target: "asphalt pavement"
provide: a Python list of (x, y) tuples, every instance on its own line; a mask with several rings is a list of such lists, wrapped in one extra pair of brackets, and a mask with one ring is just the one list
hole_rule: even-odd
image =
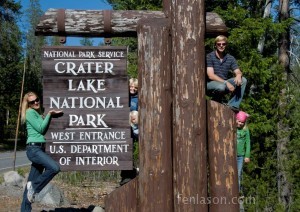
[(28, 159), (26, 155), (26, 151), (17, 151), (16, 154), (16, 158), (13, 151), (8, 151), (10, 152), (1, 152), (0, 155), (0, 172), (5, 172), (9, 171), (14, 170), (14, 160), (15, 162), (15, 170), (16, 170), (20, 167), (31, 165), (31, 163)]

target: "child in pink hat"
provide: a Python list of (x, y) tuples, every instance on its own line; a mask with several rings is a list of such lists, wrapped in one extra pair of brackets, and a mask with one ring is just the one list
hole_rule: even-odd
[(247, 119), (249, 116), (250, 115), (242, 111), (239, 111), (236, 115), (236, 119), (240, 121), (241, 122), (245, 123)]
[(243, 165), (244, 161), (246, 163), (250, 162), (250, 133), (246, 123), (247, 119), (250, 115), (242, 111), (240, 111), (236, 114), (237, 132), (237, 160), (238, 176), (239, 190), (241, 194), (241, 182)]

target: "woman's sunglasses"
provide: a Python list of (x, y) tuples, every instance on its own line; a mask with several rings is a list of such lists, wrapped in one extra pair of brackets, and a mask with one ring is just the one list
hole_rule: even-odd
[(39, 103), (40, 99), (37, 97), (36, 99), (28, 102), (28, 104), (33, 105), (31, 104)]

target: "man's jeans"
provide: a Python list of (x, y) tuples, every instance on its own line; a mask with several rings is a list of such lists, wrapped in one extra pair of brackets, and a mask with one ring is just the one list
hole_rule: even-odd
[[(39, 193), (53, 178), (60, 170), (59, 164), (55, 161), (48, 155), (47, 155), (42, 147), (36, 146), (27, 146), (26, 148), (27, 152), (26, 153), (28, 158), (32, 163), (30, 172), (27, 180), (32, 182), (32, 186), (35, 193)], [(31, 204), (28, 200), (27, 195), (27, 187), (25, 187), (22, 204), (21, 207), (21, 212), (30, 212), (32, 208)]]
[(239, 191), (241, 191), (241, 186), (242, 172), (244, 160), (244, 157), (242, 156), (237, 156), (237, 163), (238, 179)]
[[(236, 78), (231, 78), (227, 80), (230, 83), (235, 87), (235, 90), (233, 94), (233, 97), (229, 100), (228, 105), (232, 107), (239, 108), (244, 94), (247, 82), (247, 79), (243, 77), (242, 78), (242, 85), (240, 86), (236, 86), (234, 82), (234, 79)], [(207, 83), (207, 91), (208, 91), (214, 95), (214, 93), (224, 93), (222, 94), (228, 93), (230, 92), (227, 87), (223, 82), (211, 81)]]

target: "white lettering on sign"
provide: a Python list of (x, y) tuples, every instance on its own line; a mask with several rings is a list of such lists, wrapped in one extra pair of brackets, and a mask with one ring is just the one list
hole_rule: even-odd
[(82, 52), (84, 51), (79, 51), (79, 55), (77, 56), (81, 57), (90, 58), (95, 58), (94, 52), (92, 51), (86, 51)]
[(114, 165), (119, 166), (118, 161), (118, 157), (116, 156), (108, 156), (106, 157), (76, 157), (76, 165), (98, 165), (102, 166), (107, 165)]
[(75, 81), (73, 84), (73, 79), (69, 79), (68, 82), (69, 82), (68, 91), (93, 91), (94, 93), (98, 93), (98, 91), (102, 91), (105, 90), (105, 80), (101, 79), (93, 79), (79, 80), (79, 82), (77, 86), (76, 87), (73, 85), (77, 83)]
[(80, 115), (70, 114), (69, 117), (69, 126), (90, 126), (95, 128), (101, 126), (108, 128), (107, 124), (103, 121), (103, 118), (107, 115), (105, 114), (95, 114), (97, 115), (92, 114)]
[(100, 141), (117, 140), (125, 140), (125, 131), (113, 131), (111, 132), (79, 132), (79, 136), (80, 140), (96, 140)]
[(59, 141), (66, 140), (74, 140), (74, 136), (75, 132), (51, 132), (51, 139), (54, 140), (61, 140)]
[(82, 48), (72, 47), (45, 47), (42, 53), (43, 59), (43, 69), (44, 97), (43, 102), (47, 110), (61, 110), (65, 113), (60, 117), (53, 120), (54, 124), (50, 126), (48, 131), (45, 136), (49, 143), (46, 150), (60, 165), (62, 170), (115, 170), (128, 169), (132, 164), (132, 140), (130, 136), (130, 125), (128, 129), (128, 116), (130, 109), (128, 106), (128, 99), (127, 60), (127, 51), (126, 47), (115, 47), (111, 48), (91, 47)]
[(55, 108), (59, 109), (68, 108), (89, 108), (104, 108), (102, 109), (110, 108), (114, 108), (118, 109), (119, 108), (123, 108), (124, 106), (120, 104), (120, 97), (108, 97), (110, 98), (104, 97), (63, 97), (65, 98), (57, 97), (50, 97), (50, 108)]
[(111, 75), (115, 75), (115, 74), (112, 69), (113, 69), (114, 66), (113, 63), (109, 62), (86, 62), (80, 63), (77, 67), (76, 63), (72, 62), (59, 62), (55, 64), (55, 71), (60, 74), (65, 74), (63, 73), (77, 75), (81, 73), (84, 74), (92, 74), (92, 66), (93, 64), (95, 70), (94, 73), (110, 73)]
[(64, 166), (65, 165), (69, 165), (71, 161), (71, 157), (61, 157), (59, 160), (59, 164)]
[(121, 153), (125, 152), (129, 152), (128, 151), (129, 144), (109, 144), (107, 145), (101, 144), (93, 145), (71, 145), (70, 148), (71, 148), (70, 153), (91, 153), (95, 154), (106, 153), (117, 153), (121, 152)]
[(55, 145), (50, 145), (49, 148), (50, 153), (54, 154), (53, 153), (59, 154), (66, 153), (65, 149), (64, 151), (64, 146), (62, 145), (57, 146)]
[(71, 57), (72, 58), (76, 57), (75, 52), (73, 51), (44, 51), (43, 57), (44, 56), (46, 58), (52, 58), (56, 57), (65, 58)]
[(99, 51), (98, 53), (98, 57), (109, 58), (124, 57), (124, 51)]

